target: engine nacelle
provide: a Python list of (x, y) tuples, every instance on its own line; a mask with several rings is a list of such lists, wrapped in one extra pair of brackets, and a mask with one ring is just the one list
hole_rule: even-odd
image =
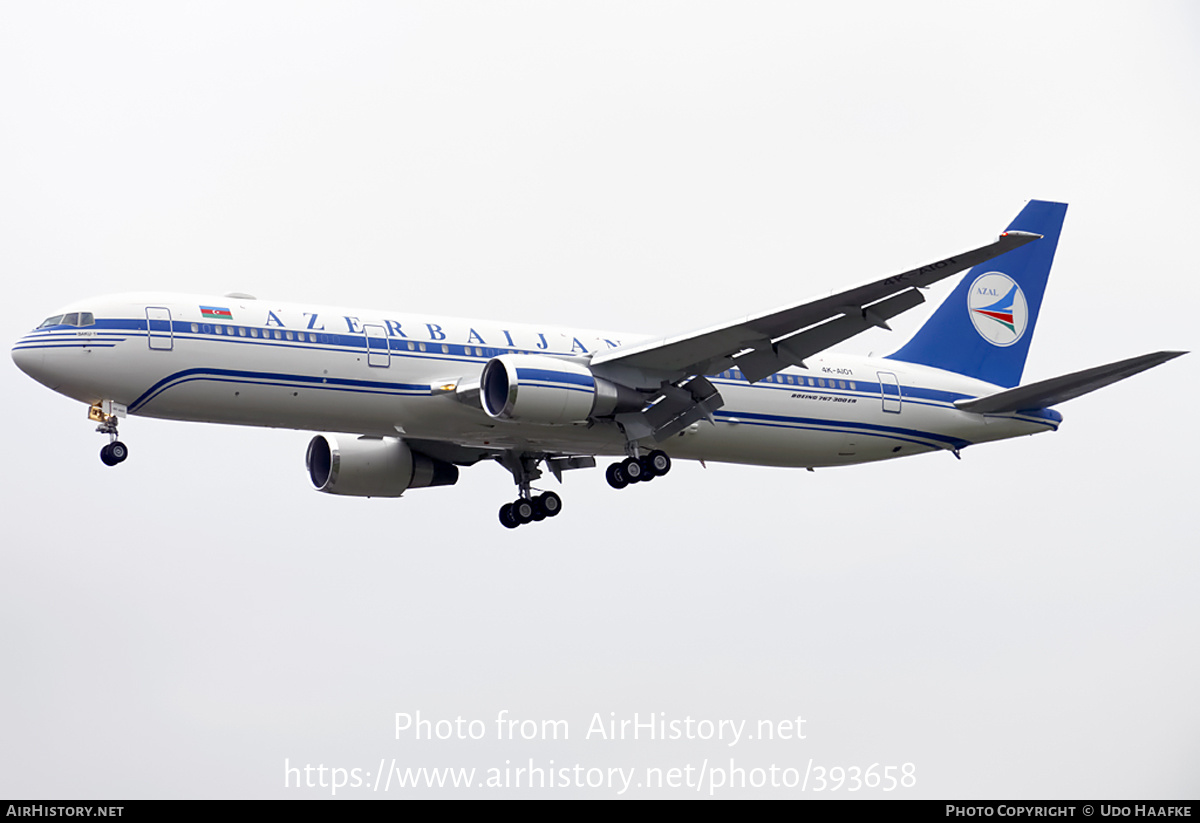
[(539, 355), (508, 354), (494, 358), (485, 365), (480, 380), (480, 400), (485, 412), (493, 418), (551, 425), (581, 422), (593, 417), (603, 417), (618, 411), (639, 409), (644, 401), (636, 392), (594, 376), (585, 364)]
[(458, 477), (458, 467), (413, 451), (402, 439), (391, 437), (380, 438), (370, 437), (345, 438), (317, 435), (310, 441), (306, 456), (306, 463), (311, 480), (318, 491), (339, 495), (377, 497), (399, 497), (406, 489), (456, 484)]

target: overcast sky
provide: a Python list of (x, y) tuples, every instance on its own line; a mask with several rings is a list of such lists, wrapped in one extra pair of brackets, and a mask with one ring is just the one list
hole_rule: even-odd
[[(0, 797), (329, 797), (331, 788), (286, 788), (285, 763), (378, 772), (380, 764), (421, 767), (561, 769), (794, 769), (912, 765), (916, 784), (889, 797), (1196, 798), (1200, 793), (1200, 564), (1195, 533), (1197, 354), (1066, 405), (1060, 432), (859, 468), (807, 471), (679, 463), (668, 479), (614, 492), (599, 470), (567, 474), (560, 518), (508, 532), (495, 509), (515, 495), (509, 476), (494, 464), (466, 469), (457, 487), (414, 490), (398, 501), (343, 499), (312, 492), (302, 465), (309, 433), (126, 419), (129, 462), (106, 469), (84, 407), (34, 383), (9, 363), (0, 372), (9, 420), (0, 605)], [(0, 271), (10, 292), (0, 304), (0, 328), (11, 342), (63, 304), (91, 295), (134, 290), (253, 293), (261, 297), (669, 335), (876, 278), (990, 241), (1031, 197), (1071, 203), (1025, 378), (1027, 382), (1154, 350), (1196, 348), (1200, 14), (1191, 3), (1009, 3), (6, 3), (0, 6)], [(607, 741), (586, 734), (592, 720), (632, 717), (778, 724), (802, 716), (805, 740)], [(394, 730), (397, 712), (486, 723), (486, 740), (426, 741)], [(339, 791), (338, 797), (617, 795), (604, 788)], [(496, 740), (496, 718), (568, 721), (570, 740)], [(927, 314), (923, 310), (847, 345), (855, 353), (891, 351)], [(796, 789), (718, 788), (717, 796), (856, 796)], [(633, 787), (626, 796), (695, 797), (694, 789)]]

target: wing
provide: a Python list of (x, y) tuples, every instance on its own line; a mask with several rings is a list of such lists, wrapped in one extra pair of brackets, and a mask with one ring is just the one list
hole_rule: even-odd
[(803, 365), (804, 360), (874, 326), (888, 328), (885, 321), (925, 301), (918, 290), (1040, 238), (1038, 234), (1009, 230), (991, 244), (833, 295), (823, 297), (691, 333), (611, 349), (597, 354), (590, 362), (593, 372), (632, 387), (650, 389), (692, 376), (714, 374), (736, 366), (752, 383), (791, 365)]

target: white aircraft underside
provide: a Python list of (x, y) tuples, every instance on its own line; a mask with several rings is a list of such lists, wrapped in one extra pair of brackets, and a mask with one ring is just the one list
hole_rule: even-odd
[[(14, 345), (13, 358), (20, 368), (52, 389), (88, 405), (89, 415), (111, 439), (101, 456), (111, 466), (124, 460), (128, 449), (117, 440), (117, 423), (126, 415), (348, 434), (352, 437), (314, 438), (308, 455), (315, 486), (332, 493), (390, 497), (423, 485), (452, 485), (461, 466), (494, 457), (512, 471), (521, 496), (500, 511), (507, 527), (558, 514), (562, 503), (552, 492), (534, 496), (530, 487), (544, 465), (553, 473), (594, 466), (594, 455), (621, 456), (608, 470), (609, 482), (618, 488), (667, 473), (671, 458), (810, 468), (846, 465), (943, 450), (1057, 429), (1062, 417), (1049, 407), (1180, 355), (1165, 351), (1017, 387), (1066, 206), (1032, 200), (1008, 231), (992, 244), (854, 289), (678, 337), (662, 338), (257, 300), (246, 295), (133, 294), (89, 299), (61, 309)], [(833, 355), (828, 348), (923, 302), (919, 289), (969, 268), (969, 275), (907, 345), (887, 358)]]

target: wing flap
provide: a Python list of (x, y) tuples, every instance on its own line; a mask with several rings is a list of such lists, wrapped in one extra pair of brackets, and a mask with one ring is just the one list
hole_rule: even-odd
[(1073, 399), (1129, 377), (1187, 353), (1180, 351), (1164, 351), (1139, 356), (999, 392), (980, 398), (956, 401), (955, 406), (962, 410), (982, 414), (1012, 412), (1045, 408)]
[(703, 376), (699, 376), (680, 385), (663, 384), (659, 398), (655, 403), (642, 411), (618, 414), (615, 418), (634, 439), (653, 437), (658, 443), (666, 440), (701, 419), (713, 420), (713, 413), (724, 405), (724, 401), (715, 386)]

